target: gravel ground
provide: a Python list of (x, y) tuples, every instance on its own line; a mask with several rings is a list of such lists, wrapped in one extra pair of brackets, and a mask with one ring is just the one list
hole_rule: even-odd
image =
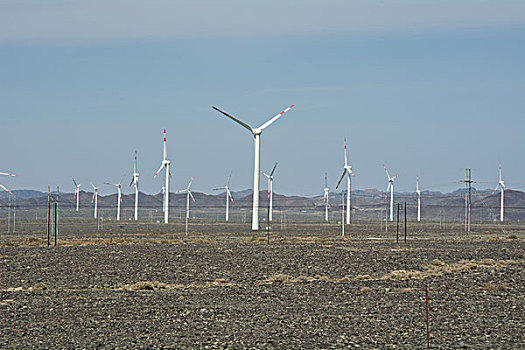
[(517, 239), (484, 234), (462, 238), (457, 235), (422, 234), (405, 244), (397, 244), (391, 238), (376, 234), (377, 239), (369, 240), (370, 234), (343, 239), (328, 231), (314, 235), (304, 230), (295, 234), (272, 236), (272, 244), (267, 244), (263, 236), (254, 237), (250, 234), (153, 235), (149, 238), (138, 235), (121, 236), (79, 241), (71, 236), (57, 247), (42, 247), (42, 241), (30, 240), (16, 246), (0, 246), (0, 348), (177, 348), (203, 348), (328, 349), (335, 348), (420, 349), (426, 347), (425, 290), (428, 286), (430, 315), (430, 344), (432, 349), (525, 349), (524, 331), (525, 323), (525, 241), (520, 233)]

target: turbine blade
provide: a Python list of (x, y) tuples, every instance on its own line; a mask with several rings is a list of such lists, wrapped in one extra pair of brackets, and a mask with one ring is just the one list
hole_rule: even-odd
[(229, 114), (225, 112), (214, 106), (212, 106), (212, 108), (219, 112), (228, 117), (242, 126), (247, 129), (251, 132), (253, 132), (253, 129), (247, 124), (243, 122)]
[(232, 202), (233, 204), (234, 202), (234, 200), (232, 195), (231, 194), (230, 190), (228, 188), (227, 191), (227, 196), (229, 196)]
[(267, 174), (262, 171), (261, 170), (261, 174), (262, 174), (268, 178), (269, 180), (270, 176), (270, 175)]
[(16, 177), (17, 175), (9, 173), (6, 173), (0, 172), (0, 175), (10, 176), (12, 177)]
[(336, 190), (337, 190), (346, 173), (347, 172), (346, 168), (345, 168), (340, 179), (339, 180), (336, 186)]
[(162, 164), (158, 170), (155, 174), (153, 178), (154, 179), (156, 178), (159, 173), (160, 173), (164, 166), (164, 163), (162, 163)]
[(348, 166), (347, 150), (347, 141), (345, 137), (344, 142), (344, 152), (345, 162), (345, 166)]
[(273, 168), (271, 174), (270, 172), (270, 177), (273, 176), (274, 173), (278, 164), (277, 162), (276, 162)]
[(164, 129), (164, 133), (163, 146), (163, 160), (167, 160), (167, 152), (166, 135), (166, 129)]
[(72, 178), (73, 182), (76, 187), (78, 187), (78, 186), (74, 178)]
[(0, 187), (10, 194), (13, 195), (14, 198), (14, 195), (11, 191), (1, 184), (0, 183)]
[(293, 105), (290, 106), (283, 111), (265, 123), (258, 128), (258, 129), (263, 130), (266, 128), (278, 119), (292, 108), (295, 106)]
[(192, 194), (191, 191), (188, 190), (188, 194), (189, 194), (193, 201), (194, 203), (195, 201), (195, 199)]
[(190, 180), (189, 184), (188, 185), (187, 190), (189, 191), (190, 188), (193, 181), (193, 176)]
[(384, 168), (388, 178), (390, 181), (390, 176), (388, 171), (385, 165), (383, 165)]
[(231, 171), (228, 179), (226, 187), (227, 186), (228, 187), (229, 186), (232, 174), (232, 173)]

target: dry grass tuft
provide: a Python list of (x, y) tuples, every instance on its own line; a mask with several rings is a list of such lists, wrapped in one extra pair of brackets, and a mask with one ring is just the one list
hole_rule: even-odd
[(499, 240), (499, 238), (497, 237), (491, 237), (486, 240), (488, 242), (498, 242)]
[(200, 288), (221, 287), (227, 287), (236, 286), (236, 283), (228, 282), (224, 279), (217, 279), (212, 282), (203, 282), (201, 283), (193, 282), (187, 285), (179, 284), (168, 284), (157, 281), (143, 281), (139, 282), (129, 285), (118, 285), (115, 289), (119, 290), (134, 291), (146, 291), (173, 290), (196, 289)]
[(373, 290), (369, 287), (365, 286), (366, 287), (362, 287), (360, 290), (361, 293), (369, 293)]
[(292, 276), (285, 274), (275, 274), (271, 276), (267, 279), (268, 284), (269, 283), (279, 283), (292, 281)]
[(354, 277), (354, 280), (370, 280), (371, 278), (371, 276), (367, 274), (362, 274), (364, 275), (356, 275), (358, 276)]
[(507, 235), (507, 239), (518, 239), (517, 235), (516, 234), (512, 234), (508, 236)]

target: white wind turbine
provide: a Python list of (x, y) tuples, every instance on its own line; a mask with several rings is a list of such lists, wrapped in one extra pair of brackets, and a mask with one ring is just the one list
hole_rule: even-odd
[(93, 189), (94, 191), (92, 199), (92, 204), (94, 204), (94, 216), (95, 220), (97, 218), (98, 208), (98, 191), (99, 187), (96, 187), (96, 186), (92, 184)]
[(135, 191), (135, 201), (134, 220), (137, 221), (138, 219), (138, 210), (139, 190), (139, 186), (138, 188), (139, 182), (138, 183), (139, 178), (139, 174), (137, 168), (137, 151), (135, 151), (134, 166), (134, 171), (132, 175), (132, 179), (130, 185), (134, 185)]
[(74, 192), (76, 200), (76, 210), (78, 213), (79, 209), (79, 202), (80, 190), (81, 184), (77, 184), (74, 178), (72, 178), (73, 182), (75, 186), (75, 192)]
[(501, 195), (500, 196), (500, 221), (503, 222), (504, 220), (504, 193), (507, 188), (505, 185), (503, 179), (502, 181), (502, 176), (501, 163), (499, 163), (499, 181), (494, 191), (495, 193), (499, 187)]
[(342, 175), (337, 184), (336, 188), (337, 190), (339, 186), (346, 174), (347, 176), (347, 192), (346, 205), (347, 209), (346, 216), (346, 224), (350, 224), (350, 218), (351, 210), (350, 203), (351, 205), (350, 199), (351, 201), (351, 176), (355, 176), (355, 174), (353, 173), (351, 165), (348, 164), (347, 149), (346, 137), (344, 140), (344, 151), (345, 163)]
[(214, 190), (225, 190), (226, 192), (226, 212), (225, 221), (229, 221), (229, 201), (231, 200), (232, 204), (234, 201), (232, 195), (229, 188), (229, 184), (231, 179), (231, 172), (226, 185), (226, 186), (213, 189)]
[(420, 217), (421, 200), (420, 202), (421, 196), (421, 192), (419, 189), (419, 178), (417, 175), (416, 180), (416, 186), (417, 204), (417, 221), (420, 222)]
[(273, 175), (276, 169), (278, 163), (275, 163), (275, 164), (270, 174), (267, 174), (263, 172), (261, 172), (263, 175), (267, 177), (268, 181), (268, 191), (269, 211), (269, 222), (273, 222), (273, 214), (272, 216), (273, 208)]
[(329, 222), (328, 221), (329, 219), (328, 216), (329, 198), (329, 190), (327, 182), (327, 173), (325, 173), (325, 183), (324, 194), (323, 198), (325, 206), (325, 221)]
[[(0, 188), (2, 188), (3, 189), (14, 197), (14, 194), (8, 189), (4, 186), (5, 185), (0, 184)], [(0, 175), (7, 176), (16, 177), (17, 175), (9, 173), (6, 173), (0, 172)]]
[(394, 200), (393, 202), (394, 194), (394, 180), (399, 176), (397, 175), (390, 177), (389, 173), (385, 165), (383, 165), (388, 179), (388, 183), (386, 193), (387, 196), (389, 191), (390, 191), (390, 221), (393, 221), (393, 210), (394, 212), (393, 206)]
[(254, 175), (253, 198), (252, 221), (252, 230), (259, 230), (259, 193), (260, 173), (259, 175), (260, 167), (260, 136), (263, 130), (273, 123), (292, 108), (295, 106), (292, 105), (283, 111), (257, 128), (254, 128), (223, 111), (215, 107), (211, 107), (231, 119), (250, 131), (254, 136)]
[(190, 217), (190, 196), (192, 199), (194, 203), (195, 201), (190, 189), (193, 179), (192, 177), (186, 189), (177, 191), (176, 193), (185, 193), (187, 194), (186, 203), (186, 219), (189, 219)]
[(117, 215), (116, 220), (119, 221), (120, 219), (120, 209), (122, 201), (121, 186), (121, 181), (120, 182), (116, 184), (113, 184), (105, 182), (105, 184), (109, 185), (114, 186), (117, 188), (117, 195), (118, 193), (117, 200)]
[(170, 162), (167, 158), (167, 154), (166, 133), (166, 129), (164, 129), (163, 152), (163, 159), (162, 163), (160, 167), (154, 176), (154, 180), (162, 169), (164, 166), (166, 170), (164, 194), (164, 201), (163, 205), (164, 217), (164, 222), (168, 224), (168, 218), (169, 214), (168, 210), (169, 204), (169, 189), (170, 167)]

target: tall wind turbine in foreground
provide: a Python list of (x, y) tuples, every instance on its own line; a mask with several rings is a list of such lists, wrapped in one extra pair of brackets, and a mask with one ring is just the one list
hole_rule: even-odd
[(92, 199), (92, 204), (94, 204), (94, 216), (95, 220), (97, 218), (98, 208), (98, 191), (99, 187), (96, 187), (96, 186), (92, 184), (93, 189), (94, 191)]
[(388, 191), (390, 191), (390, 221), (393, 221), (393, 214), (394, 208), (393, 210), (394, 184), (394, 180), (399, 176), (397, 175), (390, 177), (389, 173), (385, 165), (383, 165), (388, 179), (388, 183), (386, 192), (388, 196)]
[(292, 105), (259, 127), (258, 128), (254, 128), (223, 111), (215, 107), (211, 107), (231, 119), (250, 131), (254, 136), (254, 175), (253, 198), (252, 221), (252, 230), (259, 230), (259, 189), (260, 173), (259, 175), (260, 167), (260, 136), (263, 130), (273, 123), (292, 108), (295, 106)]
[[(15, 195), (8, 189), (4, 186), (5, 185), (0, 184), (0, 188), (4, 189), (6, 191), (13, 196)], [(0, 172), (0, 175), (15, 177), (17, 176), (17, 175), (9, 173), (6, 173)]]
[(192, 199), (194, 203), (195, 201), (190, 189), (193, 179), (192, 177), (186, 189), (177, 191), (176, 193), (185, 193), (187, 194), (186, 205), (186, 219), (189, 219), (190, 217), (190, 200), (189, 202), (190, 196)]
[(344, 152), (345, 162), (343, 172), (341, 177), (336, 187), (336, 190), (345, 176), (346, 174), (347, 176), (347, 192), (346, 205), (347, 209), (346, 216), (346, 224), (350, 224), (350, 220), (351, 208), (350, 206), (351, 202), (350, 203), (351, 195), (351, 176), (355, 176), (355, 175), (352, 170), (352, 168), (348, 163), (346, 137), (344, 140)]
[(226, 186), (213, 189), (214, 190), (225, 190), (226, 192), (226, 212), (225, 221), (229, 221), (229, 202), (231, 199), (232, 203), (234, 202), (233, 198), (229, 189), (229, 185), (231, 178), (231, 172), (226, 185)]
[(120, 209), (122, 201), (121, 186), (121, 180), (119, 183), (115, 184), (113, 184), (105, 182), (105, 184), (109, 185), (114, 186), (117, 188), (117, 195), (118, 193), (117, 200), (117, 215), (116, 220), (119, 221), (120, 219)]
[(419, 189), (419, 178), (417, 175), (416, 180), (416, 186), (417, 204), (417, 221), (420, 222), (420, 215), (421, 201), (420, 203), (421, 196), (421, 192)]
[(502, 178), (501, 162), (499, 165), (499, 181), (494, 191), (495, 192), (500, 188), (501, 197), (500, 198), (500, 221), (503, 222), (504, 220), (504, 191), (507, 189)]
[(76, 200), (76, 210), (78, 213), (79, 209), (79, 202), (80, 190), (81, 184), (77, 184), (73, 177), (72, 179), (75, 186), (75, 192), (74, 192)]
[(168, 214), (169, 198), (169, 189), (170, 167), (170, 162), (167, 158), (167, 154), (166, 133), (166, 129), (164, 129), (163, 150), (163, 159), (162, 163), (160, 167), (154, 176), (154, 180), (162, 169), (164, 166), (166, 170), (165, 182), (163, 210), (164, 212), (164, 223), (168, 223)]
[(327, 173), (325, 173), (325, 183), (324, 194), (323, 198), (325, 206), (325, 221), (329, 222), (328, 221), (329, 219), (328, 216), (329, 198), (329, 190), (327, 182)]
[(273, 214), (272, 216), (273, 208), (273, 175), (276, 169), (278, 163), (276, 163), (273, 168), (270, 174), (267, 174), (263, 172), (261, 173), (268, 178), (268, 191), (269, 211), (269, 222), (272, 222)]
[(131, 181), (130, 186), (133, 184), (135, 189), (135, 201), (134, 220), (137, 221), (138, 219), (138, 208), (139, 190), (138, 186), (139, 174), (137, 170), (137, 151), (135, 151), (134, 166), (134, 170)]

